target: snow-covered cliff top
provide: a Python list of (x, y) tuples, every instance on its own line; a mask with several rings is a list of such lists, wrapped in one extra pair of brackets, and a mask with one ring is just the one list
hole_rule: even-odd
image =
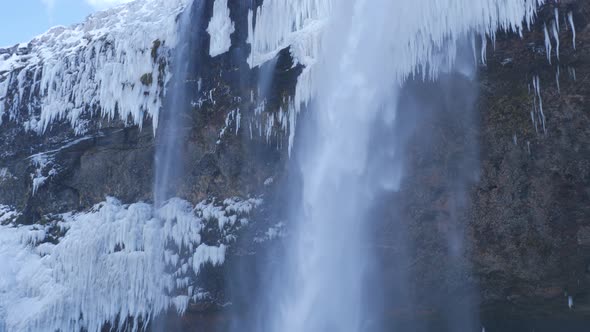
[[(141, 126), (145, 115), (151, 116), (156, 124), (164, 85), (156, 83), (168, 81), (168, 74), (160, 62), (160, 49), (173, 49), (177, 42), (177, 17), (193, 0), (141, 0), (90, 15), (84, 23), (68, 27), (55, 27), (26, 44), (21, 44), (0, 50), (0, 125), (4, 116), (23, 124), (26, 129), (41, 133), (47, 130), (53, 120), (67, 118), (78, 134), (85, 132), (86, 126), (80, 115), (100, 112), (110, 118), (117, 116), (126, 121), (130, 121)], [(29, 113), (27, 117), (20, 116), (22, 112)]]

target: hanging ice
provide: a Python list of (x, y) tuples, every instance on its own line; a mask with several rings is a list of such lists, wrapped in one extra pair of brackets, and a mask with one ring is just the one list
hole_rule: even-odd
[[(435, 6), (431, 0), (419, 0), (417, 1), (396, 1), (395, 8), (390, 12), (405, 18), (393, 21), (383, 43), (393, 46), (392, 57), (396, 59), (389, 69), (392, 75), (402, 80), (413, 74), (418, 74), (428, 77), (436, 75), (439, 69), (454, 61), (456, 43), (469, 35), (487, 35), (494, 39), (497, 29), (513, 31), (521, 35), (525, 25), (530, 26), (536, 14), (536, 9), (546, 0), (463, 0), (455, 1), (445, 0), (437, 1)], [(323, 47), (322, 36), (335, 5), (341, 6), (341, 3), (334, 4), (332, 0), (265, 0), (255, 12), (250, 12), (248, 17), (249, 27), (248, 41), (252, 46), (249, 62), (252, 68), (271, 59), (282, 49), (289, 48), (296, 64), (302, 64), (305, 68), (299, 77), (293, 102), (294, 113), (289, 113), (290, 125), (289, 150), (292, 149), (296, 119), (301, 107), (307, 105), (315, 93), (313, 68)]]
[[(198, 294), (186, 290), (188, 277), (194, 278), (204, 264), (223, 264), (227, 246), (222, 243), (218, 245), (201, 244), (201, 231), (207, 221), (204, 211), (217, 210), (216, 218), (243, 219), (250, 210), (260, 204), (259, 198), (243, 201), (236, 199), (223, 203), (203, 202), (194, 207), (185, 201), (174, 198), (157, 210), (145, 203), (125, 205), (112, 197), (85, 213), (70, 213), (50, 219), (46, 225), (24, 226), (1, 225), (17, 216), (17, 212), (0, 205), (0, 316), (0, 331), (83, 331), (98, 332), (107, 321), (120, 327), (123, 322), (118, 317), (131, 317), (131, 331), (137, 331), (140, 321), (146, 321), (168, 308), (174, 308), (181, 313), (185, 311), (189, 300), (197, 298)], [(56, 229), (66, 234), (55, 245), (48, 236)], [(194, 256), (189, 260), (179, 255), (183, 250), (194, 251)]]
[(541, 89), (539, 76), (535, 76), (534, 75), (533, 80), (534, 94), (535, 92), (534, 99), (536, 101), (538, 101), (538, 112), (544, 133), (546, 134), (547, 133), (546, 128), (545, 117), (543, 109), (543, 103), (541, 93)]
[(567, 16), (568, 18), (569, 23), (571, 27), (572, 33), (572, 42), (573, 48), (575, 51), (576, 47), (576, 33), (575, 26), (573, 18), (573, 12), (570, 11)]
[(546, 24), (544, 24), (544, 35), (545, 49), (547, 57), (549, 64), (551, 64), (551, 55), (552, 47), (550, 38), (548, 30)]
[(556, 42), (556, 56), (558, 61), (559, 61), (560, 55), (559, 51), (560, 47), (560, 43), (558, 31), (555, 21), (552, 24), (552, 28), (553, 36)]
[(481, 56), (481, 60), (483, 65), (486, 65), (487, 61), (487, 39), (485, 35), (482, 35), (482, 39)]
[(227, 52), (231, 46), (231, 35), (235, 30), (234, 24), (231, 20), (228, 5), (228, 0), (215, 0), (213, 8), (213, 15), (207, 29), (210, 36), (210, 47), (209, 54), (213, 57)]

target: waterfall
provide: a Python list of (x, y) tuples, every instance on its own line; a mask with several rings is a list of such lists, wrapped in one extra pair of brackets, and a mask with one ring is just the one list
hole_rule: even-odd
[[(452, 294), (436, 290), (426, 295), (444, 309), (436, 327), (399, 321), (385, 323), (385, 306), (391, 303), (415, 312), (419, 302), (408, 288), (417, 271), (410, 271), (413, 250), (419, 245), (399, 211), (409, 176), (412, 153), (426, 148), (407, 149), (412, 137), (420, 136), (427, 146), (436, 136), (428, 131), (431, 118), (448, 117), (445, 121), (471, 122), (463, 111), (474, 109), (476, 60), (465, 55), (480, 54), (484, 63), (488, 38), (494, 39), (498, 29), (522, 34), (544, 0), (318, 0), (253, 0), (247, 19), (251, 52), (249, 59), (227, 60), (242, 51), (211, 61), (211, 68), (200, 67), (203, 54), (214, 58), (231, 50), (236, 25), (243, 27), (228, 0), (206, 1), (196, 0), (177, 17), (147, 20), (145, 25), (165, 24), (164, 33), (131, 34), (141, 42), (116, 44), (117, 55), (126, 60), (113, 67), (93, 52), (100, 46), (72, 48), (103, 66), (95, 82), (95, 66), (83, 64), (92, 74), (73, 70), (78, 58), (61, 57), (41, 86), (60, 87), (49, 95), (37, 132), (44, 132), (53, 120), (68, 117), (77, 134), (84, 128), (77, 112), (87, 106), (85, 93), (103, 87), (102, 112), (112, 118), (116, 109), (140, 127), (145, 114), (153, 117), (156, 129), (159, 109), (163, 105), (155, 140), (153, 203), (125, 203), (112, 196), (86, 210), (52, 215), (36, 225), (16, 225), (11, 221), (22, 215), (15, 207), (0, 206), (0, 331), (33, 331), (170, 330), (164, 315), (171, 311), (183, 316), (191, 304), (207, 300), (206, 285), (201, 289), (199, 275), (204, 265), (219, 266), (226, 262), (226, 249), (233, 260), (254, 255), (258, 237), (242, 252), (232, 252), (238, 225), (248, 225), (251, 210), (262, 203), (262, 199), (229, 197), (220, 202), (211, 197), (195, 205), (178, 198), (188, 193), (184, 179), (184, 152), (193, 120), (190, 89), (200, 90), (203, 74), (211, 103), (207, 115), (226, 115), (225, 131), (233, 118), (237, 136), (242, 114), (263, 112), (266, 98), (281, 97), (280, 124), (286, 132), (289, 118), (289, 177), (297, 178), (284, 188), (291, 202), (286, 220), (277, 220), (285, 250), (271, 253), (280, 266), (265, 273), (263, 287), (247, 289), (262, 298), (256, 310), (265, 311), (246, 323), (257, 328), (238, 327), (238, 331), (296, 332), (425, 331), (479, 331), (476, 300), (469, 297), (458, 304)], [(451, 218), (459, 218), (470, 182), (478, 180), (472, 171), (475, 140), (461, 129), (468, 148), (452, 156), (457, 171), (444, 181), (453, 193), (448, 201)], [(451, 228), (441, 236), (450, 261), (428, 266), (426, 272), (444, 276), (434, 281), (469, 274), (461, 227)], [(250, 104), (254, 103), (254, 85), (236, 93), (232, 84), (225, 85), (246, 62), (251, 66), (260, 66), (256, 110), (225, 109), (223, 100), (215, 107), (214, 94), (232, 98), (232, 107), (250, 92)], [(280, 91), (274, 97), (275, 72), (283, 69), (276, 56), (288, 48), (296, 71), (302, 69), (292, 96)], [(384, 238), (396, 242), (395, 255), (386, 265), (397, 269), (383, 281), (379, 241)], [(211, 35), (210, 52), (203, 52), (201, 18), (211, 4), (214, 15), (206, 31)], [(41, 193), (39, 180), (50, 180), (38, 170), (32, 183), (36, 199)], [(138, 0), (121, 13), (139, 12), (130, 17), (143, 23)], [(76, 102), (61, 109), (74, 83)], [(118, 26), (116, 36), (122, 38), (135, 26)], [(271, 137), (275, 116), (269, 113), (267, 143)], [(38, 160), (54, 156), (59, 149), (37, 154)], [(31, 71), (20, 71), (19, 88), (24, 95), (23, 80)], [(384, 219), (392, 223), (386, 233), (379, 234)], [(238, 167), (241, 156), (223, 160)], [(159, 1), (149, 8), (172, 10)], [(108, 20), (98, 27), (105, 30), (117, 20)], [(468, 40), (483, 42), (467, 51)], [(273, 177), (263, 181), (270, 194)], [(113, 72), (130, 74), (110, 80)], [(270, 240), (278, 231), (272, 228), (266, 232)], [(440, 166), (434, 156), (422, 158)], [(570, 309), (574, 309), (572, 295), (568, 296)], [(59, 48), (72, 41), (65, 37)], [(67, 80), (56, 74), (67, 71)], [(183, 9), (188, 0), (177, 2)], [(79, 34), (80, 41), (91, 35)], [(130, 45), (137, 49), (126, 54)], [(255, 259), (244, 258), (247, 265)]]
[[(439, 1), (343, 0), (332, 6), (320, 6), (318, 1), (300, 1), (295, 4), (279, 0), (267, 0), (265, 10), (269, 14), (275, 7), (284, 15), (286, 7), (291, 10), (299, 4), (302, 9), (290, 21), (283, 16), (286, 30), (302, 25), (302, 16), (321, 17), (310, 12), (315, 8), (330, 8), (329, 18), (318, 43), (310, 43), (314, 49), (297, 52), (317, 56), (304, 72), (312, 73), (309, 80), (300, 80), (299, 84), (312, 84), (301, 91), (311, 90), (308, 111), (303, 114), (303, 128), (297, 141), (292, 162), (301, 175), (301, 189), (293, 189), (292, 202), (300, 202), (291, 213), (292, 232), (281, 267), (269, 289), (267, 322), (261, 323), (266, 331), (332, 331), (347, 332), (380, 330), (378, 294), (381, 286), (372, 282), (378, 272), (372, 241), (378, 214), (373, 210), (385, 194), (397, 192), (404, 177), (403, 165), (407, 156), (400, 152), (404, 134), (390, 131), (404, 131), (399, 122), (400, 112), (414, 112), (417, 118), (422, 117), (420, 106), (400, 109), (400, 99), (409, 91), (406, 87), (408, 78), (426, 81), (437, 81), (444, 73), (473, 73), (474, 59), (469, 66), (456, 66), (458, 56), (464, 54), (462, 45), (473, 36), (494, 36), (498, 28), (522, 33), (524, 23), (530, 24), (539, 1), (503, 1), (499, 0)], [(473, 308), (459, 306), (460, 310), (449, 310), (450, 321), (462, 316), (466, 323), (449, 322), (447, 328), (459, 330), (476, 325)], [(253, 32), (268, 46), (275, 40), (278, 45), (284, 44), (284, 40), (294, 40), (305, 31), (304, 27), (288, 37), (278, 37), (270, 32), (266, 41), (263, 32)], [(412, 301), (409, 294), (403, 294), (409, 276), (400, 271), (398, 279), (384, 281), (396, 284), (400, 291), (400, 300)], [(460, 255), (460, 233), (449, 232), (447, 241), (451, 256)], [(407, 241), (403, 236), (404, 226), (394, 226), (399, 233), (394, 235), (402, 242)], [(430, 271), (430, 273), (453, 273), (448, 271)], [(297, 39), (291, 46), (304, 43)], [(414, 245), (401, 243), (401, 248)], [(265, 49), (257, 53), (272, 53)]]
[[(192, 8), (194, 2), (181, 13), (179, 21), (178, 43), (172, 61), (172, 77), (167, 92), (166, 100), (157, 131), (156, 140), (154, 189), (154, 200), (155, 206), (161, 206), (164, 201), (177, 195), (180, 182), (181, 184), (183, 171), (182, 156), (183, 144), (191, 127), (184, 125), (183, 118), (190, 117), (190, 101), (186, 82), (191, 72), (191, 44), (192, 38), (190, 34), (192, 24), (199, 24), (191, 21)], [(197, 7), (202, 7), (202, 1), (198, 1)], [(197, 13), (196, 18), (201, 16)]]

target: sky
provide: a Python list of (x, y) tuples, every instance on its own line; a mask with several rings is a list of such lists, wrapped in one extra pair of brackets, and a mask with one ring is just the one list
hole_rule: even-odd
[(132, 1), (130, 0), (0, 0), (0, 47), (11, 46), (21, 42), (26, 42), (38, 35), (57, 25), (63, 25), (67, 26), (76, 23), (82, 22), (87, 16), (95, 11), (122, 3)]

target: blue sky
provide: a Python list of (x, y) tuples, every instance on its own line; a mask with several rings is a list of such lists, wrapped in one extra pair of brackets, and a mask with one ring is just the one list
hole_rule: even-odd
[(106, 8), (130, 0), (1, 0), (0, 9), (0, 47), (5, 46), (10, 46), (21, 42), (25, 42), (46, 31), (51, 27), (57, 25), (69, 25), (83, 21), (86, 16), (97, 10)]

